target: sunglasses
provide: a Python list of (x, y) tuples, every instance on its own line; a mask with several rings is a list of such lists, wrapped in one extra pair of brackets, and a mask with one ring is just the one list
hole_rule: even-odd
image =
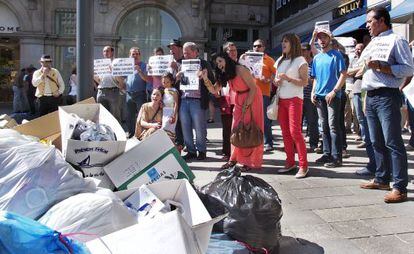
[(262, 48), (262, 45), (253, 45), (254, 48)]

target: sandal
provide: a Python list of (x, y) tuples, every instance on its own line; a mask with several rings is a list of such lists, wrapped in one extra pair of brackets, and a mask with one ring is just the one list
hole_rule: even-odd
[(221, 168), (222, 169), (227, 169), (232, 167), (236, 165), (238, 163), (235, 161), (228, 161), (228, 162), (222, 165)]

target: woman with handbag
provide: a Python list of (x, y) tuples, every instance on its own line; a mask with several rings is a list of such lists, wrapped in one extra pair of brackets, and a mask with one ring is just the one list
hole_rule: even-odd
[[(216, 56), (214, 61), (216, 65), (215, 71), (218, 82), (222, 85), (228, 83), (232, 91), (236, 92), (233, 114), (231, 141), (232, 145), (230, 158), (228, 162), (222, 166), (223, 169), (231, 167), (239, 163), (243, 165), (242, 170), (247, 171), (253, 169), (261, 169), (263, 160), (263, 130), (264, 128), (262, 95), (248, 69), (232, 60), (226, 53), (221, 53)], [(205, 79), (205, 84), (209, 90), (214, 89), (212, 83)]]
[(278, 118), (282, 133), (285, 152), (287, 157), (286, 161), (285, 168), (278, 171), (278, 173), (285, 173), (297, 169), (295, 162), (295, 148), (299, 158), (299, 169), (295, 177), (298, 178), (305, 178), (308, 172), (308, 162), (305, 142), (302, 133), (303, 88), (308, 84), (308, 63), (302, 55), (300, 40), (298, 36), (294, 34), (285, 34), (282, 39), (282, 56), (276, 61), (275, 66), (277, 70), (275, 79), (275, 83), (278, 88), (279, 99), (278, 106)]

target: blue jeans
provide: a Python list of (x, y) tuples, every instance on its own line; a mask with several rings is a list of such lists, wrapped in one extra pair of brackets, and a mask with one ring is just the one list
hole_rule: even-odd
[(355, 93), (353, 96), (352, 101), (354, 106), (355, 112), (360, 128), (361, 136), (366, 145), (366, 150), (369, 160), (367, 167), (367, 168), (370, 172), (375, 173), (376, 169), (375, 156), (373, 148), (370, 137), (369, 130), (364, 112), (363, 111), (363, 107), (361, 93)]
[(341, 108), (341, 101), (339, 97), (335, 97), (329, 105), (327, 103), (325, 99), (317, 98), (317, 107), (318, 115), (322, 125), (323, 151), (324, 155), (327, 156), (332, 157), (332, 160), (342, 162), (342, 138), (340, 125), (339, 120), (339, 116)]
[(126, 117), (127, 127), (130, 134), (130, 135), (134, 135), (135, 131), (136, 121), (137, 115), (140, 110), (142, 105), (146, 102), (146, 93), (145, 91), (141, 91), (139, 92), (127, 92), (126, 100), (127, 108)]
[[(184, 142), (186, 146), (189, 153), (196, 153), (197, 151), (206, 153), (206, 146), (207, 126), (205, 114), (205, 110), (201, 108), (200, 99), (190, 98), (182, 98), (179, 113), (179, 117), (181, 120), (181, 124), (184, 138)], [(195, 130), (196, 136), (196, 143), (194, 146), (193, 129)]]
[(408, 98), (406, 101), (407, 105), (408, 115), (408, 119), (411, 132), (410, 140), (409, 141), (409, 145), (413, 147), (414, 147), (414, 108), (408, 100)]
[(308, 98), (304, 98), (303, 103), (303, 116), (306, 117), (307, 123), (307, 129), (309, 136), (309, 143), (310, 147), (317, 147), (319, 142), (319, 138), (318, 119), (318, 115), (317, 110), (315, 106), (311, 101), (312, 100)]
[(375, 176), (375, 181), (383, 184), (387, 184), (391, 181), (390, 176), (391, 171), (394, 179), (394, 183), (393, 187), (404, 193), (408, 191), (406, 189), (408, 182), (407, 156), (402, 137), (400, 124), (401, 120), (401, 115), (400, 111), (401, 101), (399, 89), (393, 89), (381, 88), (372, 91), (368, 91), (366, 102), (366, 116), (370, 133), (370, 137), (374, 148), (375, 158), (377, 168)]
[(271, 100), (269, 96), (263, 96), (264, 120), (264, 144), (273, 147), (273, 142), (272, 131), (271, 126), (272, 128), (272, 121), (269, 119), (268, 118), (266, 112), (267, 112), (267, 108), (270, 104)]

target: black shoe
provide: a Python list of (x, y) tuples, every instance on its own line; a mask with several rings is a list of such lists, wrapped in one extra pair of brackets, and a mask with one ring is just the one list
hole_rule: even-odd
[(183, 159), (187, 161), (188, 160), (194, 159), (197, 158), (197, 154), (196, 153), (192, 153), (188, 152), (187, 154), (182, 157)]
[(205, 160), (206, 158), (206, 153), (204, 152), (199, 152), (197, 158), (197, 160)]
[(324, 155), (323, 156), (316, 160), (315, 163), (318, 164), (323, 164), (327, 163), (332, 162), (332, 158), (330, 156)]
[(328, 168), (332, 168), (341, 167), (342, 165), (342, 163), (338, 160), (333, 160), (335, 161), (328, 162), (323, 165)]

